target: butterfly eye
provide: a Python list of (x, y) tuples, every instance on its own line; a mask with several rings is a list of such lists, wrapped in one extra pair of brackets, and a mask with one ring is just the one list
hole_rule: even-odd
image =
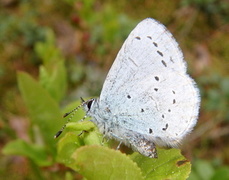
[(87, 104), (88, 110), (90, 110), (92, 104), (94, 100), (95, 99), (90, 99), (92, 100), (89, 100)]

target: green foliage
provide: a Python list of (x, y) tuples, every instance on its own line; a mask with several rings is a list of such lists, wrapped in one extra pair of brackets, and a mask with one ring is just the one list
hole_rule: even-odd
[(21, 139), (18, 139), (9, 143), (5, 147), (2, 152), (7, 155), (17, 155), (24, 156), (29, 158), (36, 164), (40, 166), (47, 166), (51, 165), (51, 163), (47, 158), (47, 154), (45, 151), (44, 147), (34, 144), (32, 144), (28, 143)]
[(191, 166), (190, 162), (183, 157), (180, 152), (180, 150), (174, 149), (170, 149), (166, 150), (162, 149), (158, 149), (158, 154), (159, 158), (157, 159), (152, 159), (142, 156), (135, 152), (132, 156), (131, 154), (131, 159), (138, 164), (138, 165), (141, 169), (144, 179), (154, 179), (158, 180), (165, 179), (187, 179), (187, 176), (188, 178), (190, 172)]
[[(148, 158), (143, 156), (138, 153), (135, 153), (128, 157), (119, 151), (107, 148), (103, 146), (93, 145), (83, 146), (79, 148), (80, 140), (74, 140), (75, 144), (69, 142), (70, 139), (73, 138), (72, 134), (68, 134), (63, 138), (66, 139), (59, 142), (59, 148), (64, 150), (60, 150), (61, 154), (66, 154), (62, 157), (61, 161), (84, 176), (89, 179), (155, 179), (186, 179), (190, 172), (191, 164), (181, 155), (179, 150), (175, 149), (169, 150), (158, 149), (159, 159), (154, 159)], [(75, 151), (71, 151), (72, 147), (77, 149)], [(72, 154), (69, 159), (69, 153)], [(66, 149), (64, 148), (69, 147)]]
[(225, 180), (229, 179), (229, 167), (226, 166), (216, 167), (211, 163), (204, 160), (195, 160), (193, 166), (192, 171), (188, 180), (221, 180)]
[[(44, 146), (48, 148), (49, 153), (50, 153), (55, 156), (55, 142), (50, 134), (54, 134), (56, 129), (61, 126), (61, 122), (56, 120), (61, 119), (61, 115), (57, 102), (54, 101), (45, 89), (40, 86), (40, 84), (33, 79), (27, 74), (23, 73), (19, 73), (18, 76), (19, 87), (26, 105), (28, 109), (30, 116), (31, 121), (35, 129), (35, 127), (39, 127), (38, 132), (32, 132), (34, 137), (35, 138), (40, 135), (42, 136), (42, 145), (44, 142)], [(54, 123), (53, 123), (52, 119), (58, 121)]]
[[(82, 122), (71, 122), (66, 125), (66, 127), (65, 131), (70, 131), (64, 135), (59, 141), (57, 146), (58, 152), (57, 161), (66, 165), (72, 164), (73, 160), (71, 156), (76, 150), (78, 148), (85, 145), (96, 145), (94, 144), (101, 145), (102, 139), (103, 138), (99, 135), (98, 131), (91, 131), (95, 129), (95, 125), (91, 122), (86, 120)], [(79, 115), (77, 112), (77, 116), (80, 116), (80, 112)], [(103, 145), (107, 146), (107, 143)]]
[(54, 35), (51, 30), (47, 31), (46, 30), (46, 35), (47, 39), (46, 42), (38, 42), (35, 47), (35, 50), (37, 54), (41, 59), (43, 61), (43, 65), (40, 68), (40, 77), (39, 79), (41, 84), (49, 93), (53, 98), (59, 102), (61, 101), (64, 96), (66, 92), (67, 87), (66, 78), (66, 70), (64, 64), (64, 59), (59, 50), (59, 49), (56, 48), (55, 43)]
[[(37, 165), (44, 166), (53, 163), (56, 156), (56, 142), (51, 134), (55, 134), (58, 129), (62, 126), (61, 117), (62, 113), (61, 113), (59, 108), (58, 101), (65, 93), (66, 85), (66, 74), (63, 59), (60, 55), (59, 58), (54, 52), (55, 58), (50, 58), (50, 61), (45, 61), (44, 66), (43, 65), (40, 78), (41, 84), (35, 80), (29, 75), (23, 72), (18, 72), (18, 82), (19, 88), (29, 113), (31, 122), (30, 135), (31, 133), (31, 143), (29, 143), (19, 139), (12, 142), (6, 145), (4, 149), (4, 153), (7, 154), (23, 155), (28, 157), (34, 161)], [(40, 48), (47, 46), (46, 43), (38, 43)], [(46, 51), (42, 51), (41, 54), (43, 53), (43, 60), (45, 57)], [(62, 87), (63, 88), (54, 89), (58, 87)], [(49, 87), (51, 83), (53, 87)], [(40, 157), (40, 161), (36, 159)], [(48, 40), (48, 46), (50, 43)], [(43, 75), (45, 71), (46, 75)], [(55, 48), (54, 46), (51, 48)]]
[(127, 156), (119, 152), (105, 147), (97, 146), (85, 146), (76, 150), (72, 156), (73, 160), (74, 160), (70, 167), (82, 174), (85, 178), (90, 179), (97, 179), (106, 180), (108, 179), (113, 180), (117, 179), (142, 180), (143, 178), (141, 173), (141, 169)]

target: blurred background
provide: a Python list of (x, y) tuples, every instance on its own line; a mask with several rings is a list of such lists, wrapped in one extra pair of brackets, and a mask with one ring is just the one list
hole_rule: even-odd
[[(229, 179), (229, 23), (229, 0), (166, 0), (162, 1), (152, 0), (118, 0), (114, 1), (92, 0), (64, 0), (60, 1), (48, 0), (0, 0), (0, 151), (8, 143), (16, 139), (22, 139), (26, 141), (31, 141), (29, 129), (30, 121), (27, 108), (18, 87), (17, 78), (17, 71), (25, 71), (34, 78), (38, 80), (40, 68), (44, 63), (44, 59), (54, 52), (63, 59), (66, 70), (66, 86), (63, 94), (58, 100), (60, 107), (64, 107), (69, 103), (77, 100), (81, 97), (99, 96), (106, 75), (124, 41), (132, 29), (143, 19), (151, 17), (159, 21), (167, 27), (172, 33), (181, 47), (188, 65), (188, 71), (195, 80), (201, 92), (202, 98), (199, 121), (194, 130), (182, 147), (183, 155), (193, 163), (190, 179)], [(52, 175), (60, 168), (56, 166), (38, 168), (33, 162), (22, 156), (6, 155), (1, 152), (0, 159), (0, 179), (51, 179), (64, 179), (64, 173), (57, 177)], [(44, 47), (40, 49), (40, 43), (46, 43)]]

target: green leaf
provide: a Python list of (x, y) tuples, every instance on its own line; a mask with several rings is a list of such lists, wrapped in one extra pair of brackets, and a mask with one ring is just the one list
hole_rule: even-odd
[(49, 64), (49, 63), (53, 64), (53, 62), (57, 62), (55, 61), (61, 57), (61, 55), (60, 50), (56, 47), (55, 36), (52, 30), (50, 29), (46, 29), (46, 35), (45, 33), (46, 38), (46, 41), (44, 42), (37, 42), (35, 45), (35, 51), (38, 56), (39, 56), (45, 65)]
[(83, 145), (83, 143), (79, 136), (78, 136), (74, 133), (73, 133), (69, 132), (71, 133), (66, 133), (65, 136), (60, 139), (58, 143), (57, 156), (57, 161), (66, 165), (67, 166), (72, 163), (73, 159), (71, 157), (74, 151), (78, 148)]
[[(101, 145), (103, 135), (101, 135), (101, 134), (96, 127), (91, 121), (88, 121), (84, 120), (86, 121), (74, 122), (68, 123), (66, 126), (66, 130), (70, 131), (74, 131), (78, 136), (80, 133), (83, 140), (85, 145)], [(103, 143), (103, 145), (107, 146), (107, 143)]]
[(158, 147), (157, 151), (158, 155), (158, 159), (154, 159), (143, 156), (138, 153), (134, 153), (130, 156), (133, 160), (133, 161), (137, 163), (140, 168), (141, 168), (144, 179), (152, 179), (156, 180), (167, 179), (175, 179), (180, 180), (187, 179), (191, 170), (191, 165), (189, 161), (185, 159), (185, 157), (181, 155), (180, 150), (176, 149), (167, 149), (169, 150), (163, 149), (159, 149)]
[(39, 80), (43, 87), (49, 92), (51, 96), (59, 102), (64, 96), (66, 92), (67, 86), (66, 69), (64, 65), (64, 59), (62, 54), (60, 50), (56, 47), (54, 34), (52, 30), (48, 29), (46, 32), (46, 41), (44, 42), (37, 42), (35, 46), (35, 50), (37, 54), (41, 59), (43, 62), (43, 66), (40, 67)]
[(85, 120), (85, 121), (74, 122), (70, 122), (67, 124), (66, 125), (66, 130), (77, 131), (90, 131), (94, 129), (95, 127), (94, 123), (93, 123), (90, 121)]
[(40, 77), (39, 77), (41, 85), (45, 88), (56, 101), (60, 102), (60, 101), (64, 96), (66, 92), (67, 86), (66, 70), (64, 65), (64, 61), (58, 61), (54, 64), (52, 64), (52, 71), (43, 66), (40, 67)]
[(74, 159), (73, 164), (70, 165), (70, 167), (77, 171), (81, 174), (86, 178), (88, 179), (99, 180), (105, 180), (110, 179), (108, 180), (116, 179), (135, 180), (140, 180), (144, 179), (142, 177), (140, 168), (127, 156), (119, 151), (111, 149), (101, 146), (92, 145), (90, 146), (85, 146), (78, 149), (74, 152), (72, 158)]
[[(97, 143), (97, 138), (93, 136), (95, 136), (93, 131), (91, 131), (95, 126), (92, 122), (88, 121), (84, 121), (82, 122), (73, 122), (66, 124), (65, 132), (68, 132), (59, 140), (58, 145), (58, 153), (57, 158), (58, 156), (58, 161), (67, 165), (71, 163), (72, 159), (71, 157), (73, 152), (78, 148), (84, 145), (85, 143), (85, 139), (87, 143), (88, 139), (87, 141), (88, 137), (89, 136), (89, 140), (91, 138), (94, 143)], [(92, 133), (94, 135), (89, 135)]]
[(82, 138), (83, 138), (84, 144), (89, 145), (95, 145), (93, 144), (101, 145), (102, 139), (101, 133), (99, 133), (95, 126), (91, 121), (88, 121), (84, 120), (86, 121), (74, 122), (68, 123), (66, 126), (66, 131), (74, 131), (77, 135), (81, 134)]
[[(85, 133), (84, 140), (85, 145), (101, 145), (102, 140), (103, 141), (102, 139), (102, 135), (97, 131), (93, 131), (89, 133)], [(107, 143), (103, 142), (103, 145), (103, 146), (107, 146)]]
[(51, 153), (53, 155), (57, 154), (56, 153), (56, 145), (55, 147), (56, 142), (53, 138), (56, 133), (63, 124), (62, 119), (60, 112), (60, 110), (57, 103), (43, 87), (36, 81), (27, 74), (19, 71), (18, 76), (18, 82), (21, 93), (29, 112), (31, 121), (32, 121), (32, 125), (35, 127), (39, 127), (39, 130), (40, 134), (34, 134), (36, 140), (36, 136), (40, 136), (41, 134), (43, 142), (47, 148), (47, 152)]
[(47, 155), (43, 147), (32, 144), (29, 144), (23, 140), (19, 139), (12, 141), (5, 146), (2, 151), (4, 155), (19, 155), (27, 157), (31, 159), (37, 164), (40, 166), (47, 166), (51, 165), (51, 162), (47, 159)]
[(58, 145), (58, 161), (67, 165), (71, 163), (72, 159), (71, 157), (73, 152), (78, 148), (84, 145), (93, 145), (98, 144), (96, 145), (101, 145), (102, 139), (101, 134), (96, 131), (95, 130), (95, 126), (92, 122), (88, 121), (85, 121), (81, 122), (72, 122), (67, 124), (65, 130), (67, 133), (59, 140)]

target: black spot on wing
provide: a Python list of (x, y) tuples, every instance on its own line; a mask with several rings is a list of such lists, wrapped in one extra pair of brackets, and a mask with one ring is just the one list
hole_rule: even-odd
[(161, 129), (164, 131), (166, 131), (168, 127), (168, 124), (166, 124), (164, 128)]
[(159, 77), (157, 76), (154, 77), (156, 81), (159, 81)]
[(152, 134), (153, 132), (153, 131), (150, 127), (149, 129), (149, 134)]
[(158, 47), (158, 44), (155, 42), (153, 42), (154, 46), (157, 47)]
[(161, 61), (164, 66), (167, 67), (167, 65), (163, 59), (162, 61)]
[(157, 51), (158, 54), (163, 57), (163, 53), (159, 51)]

